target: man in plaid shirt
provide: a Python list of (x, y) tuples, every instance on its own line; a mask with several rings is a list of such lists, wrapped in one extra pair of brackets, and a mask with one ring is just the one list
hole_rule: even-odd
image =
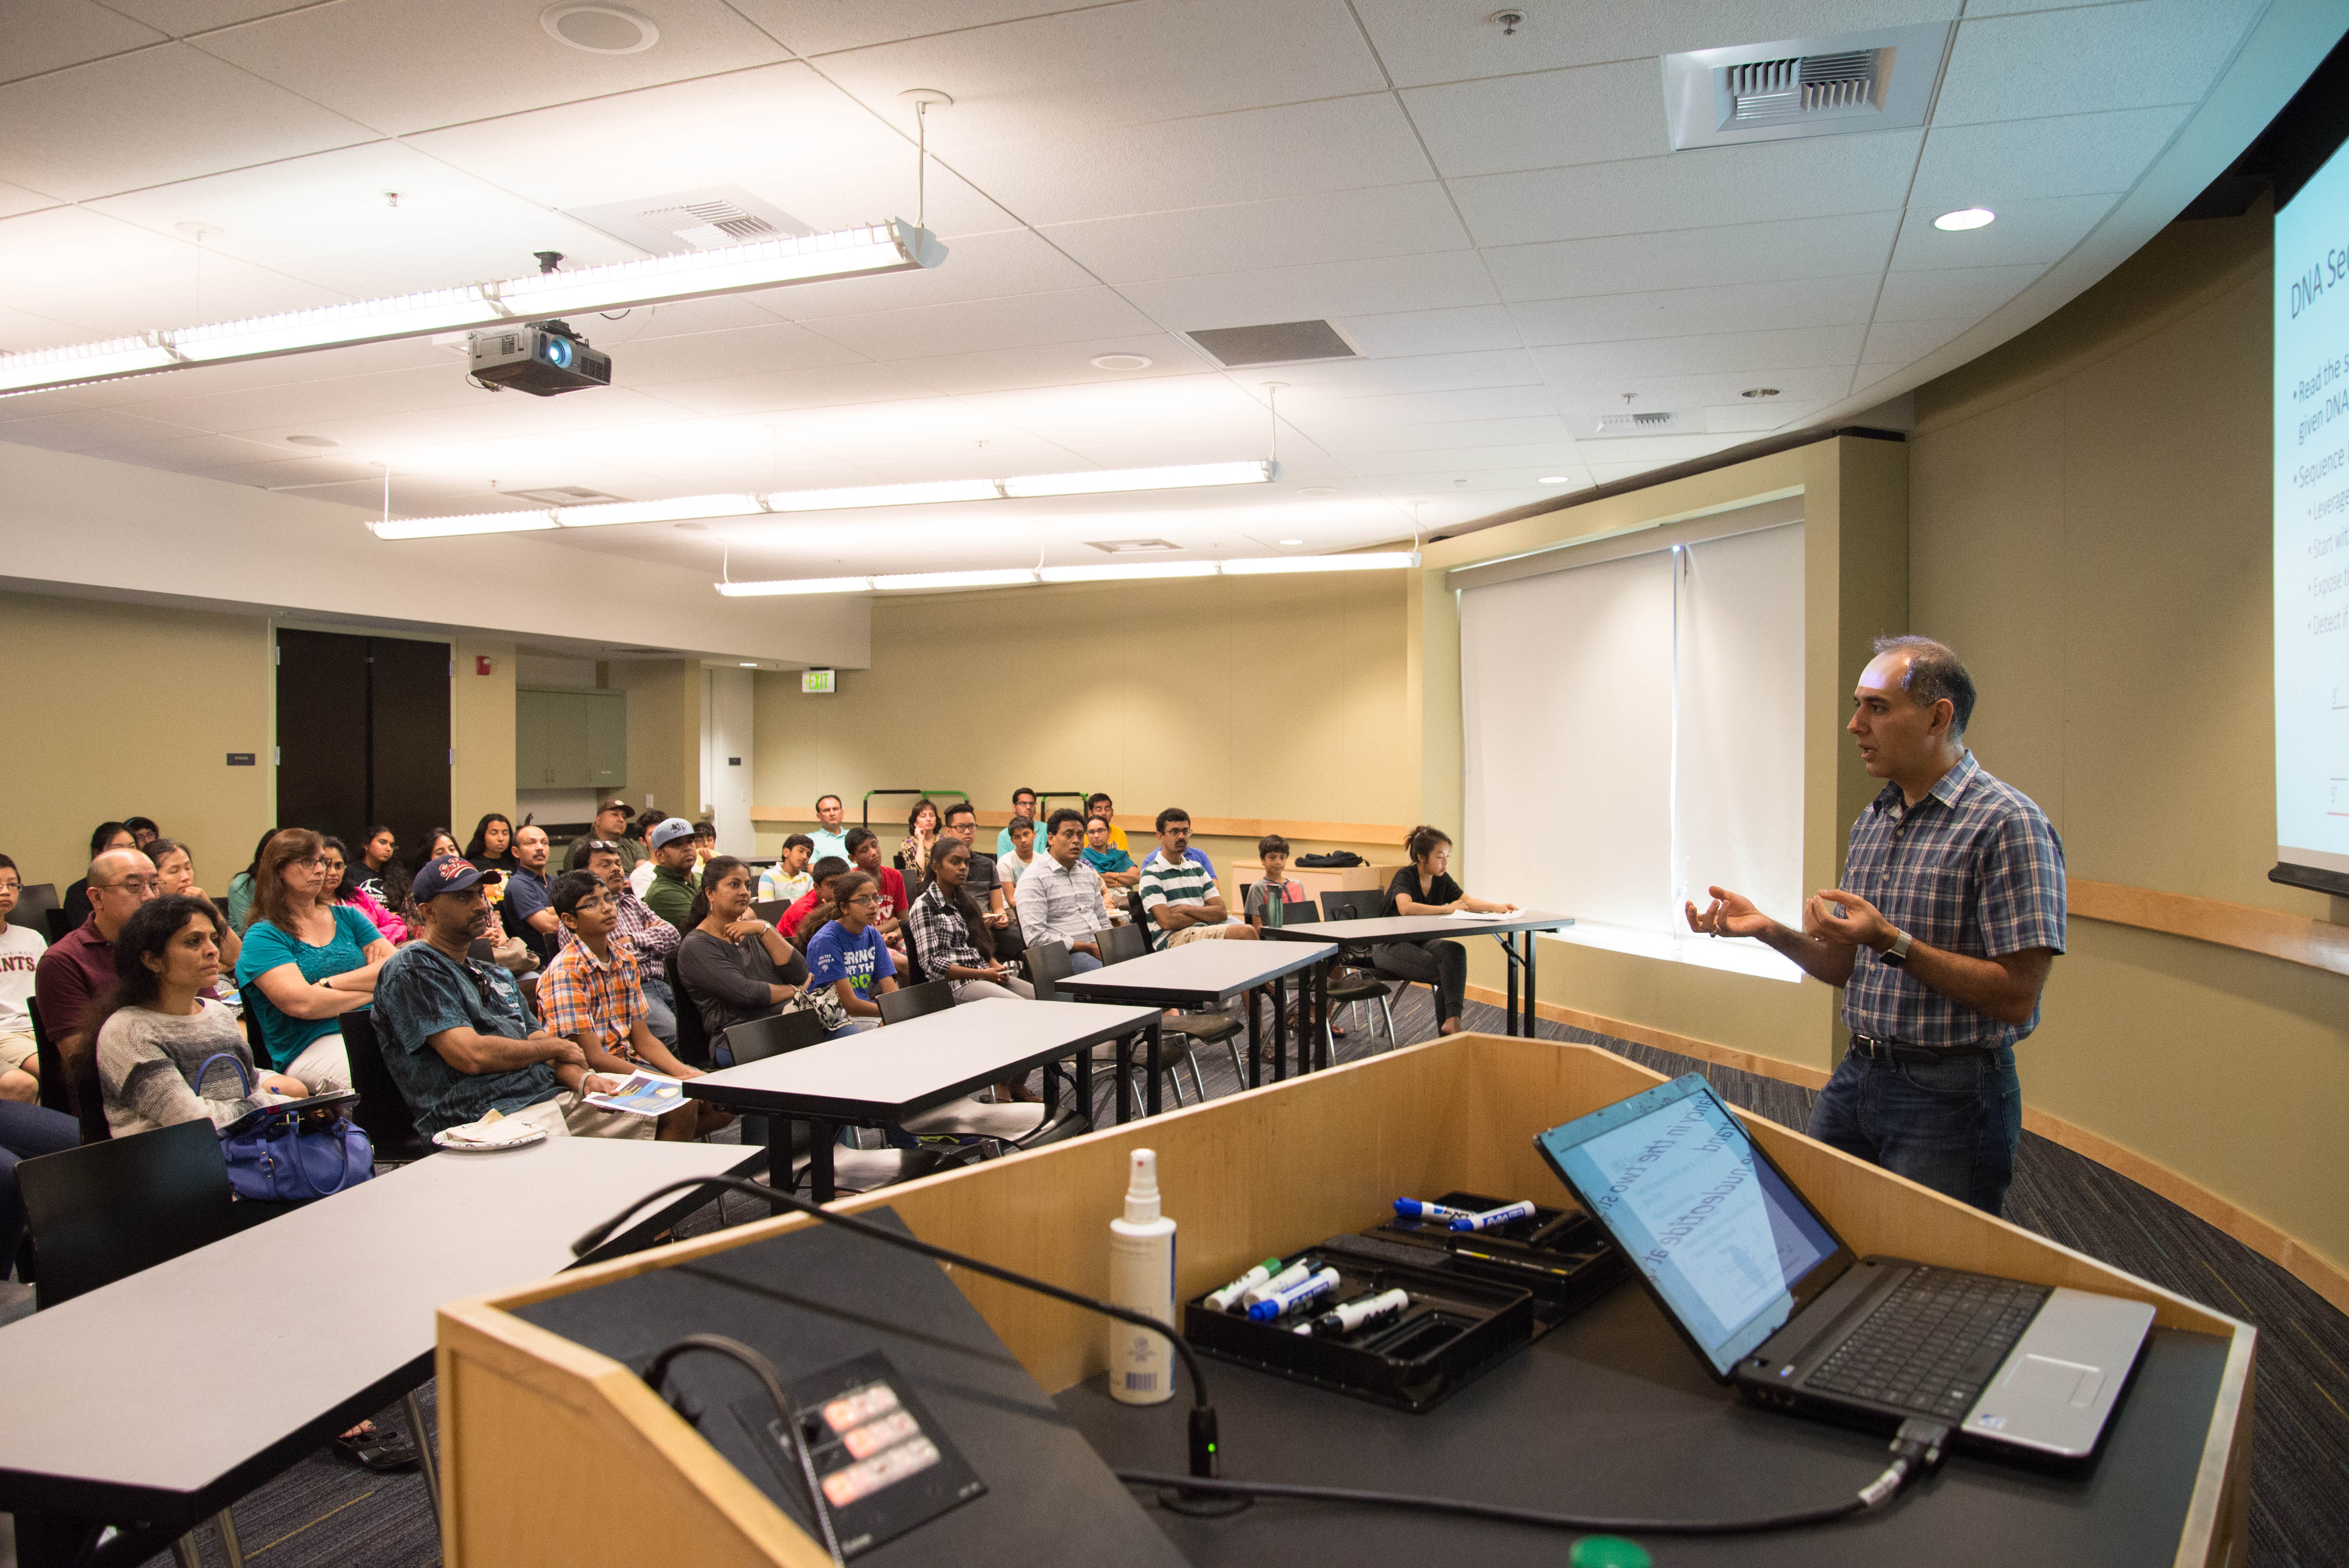
[[(568, 938), (539, 977), (538, 998), (545, 1029), (579, 1044), (593, 1072), (623, 1078), (638, 1068), (681, 1079), (701, 1076), (677, 1059), (648, 1028), (636, 956), (627, 942), (616, 938), (615, 904), (605, 885), (591, 872), (564, 872), (551, 888), (550, 904)], [(688, 1102), (657, 1119), (661, 1140), (687, 1140), (731, 1119), (699, 1102)]]
[[(638, 974), (648, 1028), (663, 1045), (673, 1051), (678, 1041), (674, 995), (663, 972), (663, 963), (683, 940), (677, 928), (655, 913), (629, 887), (627, 869), (616, 845), (598, 841), (587, 846), (585, 871), (605, 885), (615, 919), (613, 935), (626, 942), (638, 961)], [(558, 933), (559, 944), (566, 946), (575, 940), (566, 926)]]
[(1771, 920), (1742, 895), (1713, 886), (1707, 909), (1686, 906), (1691, 927), (1712, 934), (1758, 938), (1822, 981), (1846, 988), (1842, 1012), (1853, 1042), (1813, 1109), (1811, 1136), (1996, 1215), (2003, 1203), (2020, 1134), (2020, 1091), (2013, 1047), (2037, 1026), (2040, 996), (2054, 957), (2064, 950), (2066, 910), (2063, 847), (2044, 812), (2029, 798), (1984, 771), (1962, 742), (1976, 696), (1970, 675), (1947, 645), (1920, 637), (1880, 638), (1855, 691), (1856, 712), (1847, 725), (1870, 776), (1889, 780), (1852, 827), (1843, 887), (1821, 891), (1807, 902), (1802, 933)]

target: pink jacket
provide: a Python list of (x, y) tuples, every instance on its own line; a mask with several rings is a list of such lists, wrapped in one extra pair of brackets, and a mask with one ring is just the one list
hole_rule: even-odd
[(409, 936), (404, 922), (367, 893), (355, 890), (354, 896), (347, 903), (359, 910), (375, 925), (385, 939), (396, 946), (404, 944)]

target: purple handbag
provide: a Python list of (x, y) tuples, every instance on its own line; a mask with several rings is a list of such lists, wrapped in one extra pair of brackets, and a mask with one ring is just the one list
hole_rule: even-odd
[[(373, 1148), (366, 1134), (339, 1109), (357, 1101), (356, 1093), (345, 1091), (295, 1100), (253, 1111), (220, 1130), (221, 1147), (230, 1182), (239, 1198), (298, 1203), (327, 1196), (373, 1176)], [(227, 1060), (241, 1072), (246, 1097), (253, 1093), (252, 1073), (234, 1055), (221, 1053), (206, 1058), (194, 1075), (197, 1085), (214, 1062)], [(314, 1114), (330, 1108), (335, 1113), (329, 1119)]]

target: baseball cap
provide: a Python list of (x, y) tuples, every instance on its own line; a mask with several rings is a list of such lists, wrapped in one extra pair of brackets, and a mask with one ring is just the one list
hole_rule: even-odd
[(680, 839), (689, 839), (695, 836), (695, 828), (691, 822), (678, 817), (668, 817), (656, 824), (647, 833), (647, 842), (650, 848), (657, 850)]
[(607, 811), (617, 810), (626, 813), (631, 811), (626, 800), (617, 798), (610, 798), (600, 801), (595, 814), (600, 815)]
[(414, 900), (419, 903), (442, 893), (466, 891), (484, 881), (502, 881), (502, 872), (481, 869), (460, 856), (444, 855), (428, 861), (414, 878), (411, 890)]

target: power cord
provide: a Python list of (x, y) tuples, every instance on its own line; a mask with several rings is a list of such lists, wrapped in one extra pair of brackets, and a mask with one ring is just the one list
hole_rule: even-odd
[(798, 1461), (811, 1510), (819, 1525), (826, 1549), (836, 1568), (845, 1562), (799, 1417), (771, 1362), (753, 1348), (729, 1336), (697, 1333), (680, 1339), (657, 1352), (641, 1373), (644, 1381), (660, 1395), (669, 1363), (685, 1353), (702, 1351), (727, 1357), (750, 1369), (760, 1380), (779, 1415), (786, 1445)]

